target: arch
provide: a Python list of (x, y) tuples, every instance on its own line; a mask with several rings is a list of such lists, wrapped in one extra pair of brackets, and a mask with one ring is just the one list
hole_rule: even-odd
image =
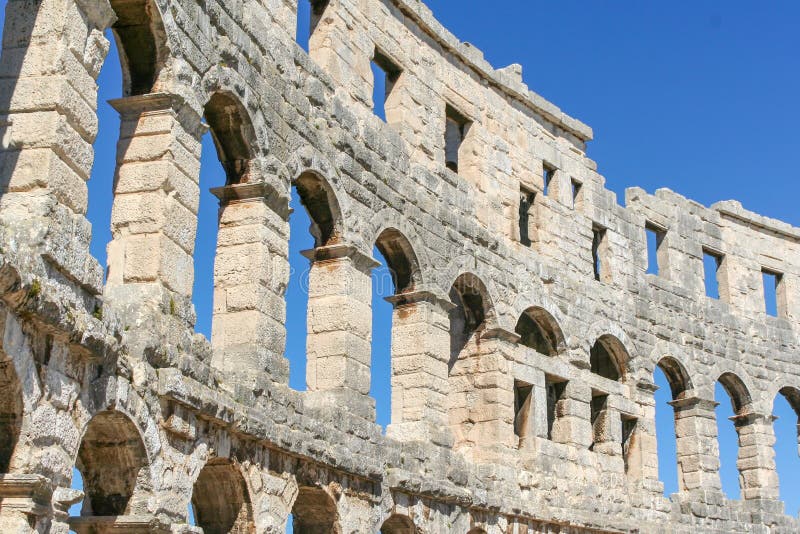
[(385, 520), (380, 529), (380, 534), (417, 534), (418, 530), (413, 521), (408, 516), (395, 513)]
[(520, 343), (541, 353), (550, 356), (554, 356), (562, 352), (565, 347), (565, 337), (556, 319), (546, 310), (540, 307), (530, 307), (521, 314), (515, 328), (515, 332), (520, 336)]
[(8, 473), (10, 469), (12, 458), (18, 442), (22, 425), (23, 407), (23, 397), (22, 386), (17, 374), (13, 360), (5, 358), (5, 354), (1, 352), (2, 360), (0, 364), (0, 473)]
[(192, 496), (192, 506), (194, 511), (196, 525), (203, 528), (204, 534), (246, 534), (255, 532), (253, 509), (247, 484), (238, 467), (230, 459), (212, 459), (204, 466), (194, 484)]
[(463, 273), (456, 278), (450, 290), (449, 297), (456, 306), (450, 311), (450, 324), (451, 346), (450, 369), (454, 365), (461, 351), (475, 334), (479, 334), (495, 321), (494, 314), (494, 307), (484, 283), (479, 277), (471, 273)]
[(76, 465), (82, 476), (85, 495), (81, 516), (102, 516), (129, 515), (143, 511), (146, 506), (146, 498), (151, 488), (148, 471), (149, 463), (144, 444), (138, 429), (131, 419), (119, 411), (109, 410), (96, 414), (89, 422), (79, 450)]
[(310, 231), (315, 240), (315, 247), (331, 245), (337, 243), (342, 238), (342, 215), (336, 195), (328, 182), (314, 171), (305, 171), (296, 178), (293, 182), (302, 203), (312, 222)]
[(152, 0), (112, 0), (111, 5), (117, 19), (111, 27), (118, 48), (122, 70), (124, 96), (142, 95), (153, 92), (159, 74), (164, 65), (167, 54), (166, 36), (159, 10)]
[(293, 530), (294, 534), (341, 534), (341, 529), (339, 525), (338, 511), (333, 497), (321, 487), (303, 486), (298, 489), (298, 495), (292, 508)]
[(616, 336), (609, 334), (604, 334), (597, 339), (590, 350), (590, 366), (591, 372), (608, 379), (618, 381), (625, 377), (627, 370), (628, 362), (630, 358), (627, 350), (620, 340)]
[(684, 398), (687, 392), (693, 389), (693, 384), (684, 365), (675, 358), (670, 356), (664, 356), (657, 362), (657, 367), (661, 369), (667, 379), (671, 392), (673, 400), (678, 400)]
[(783, 395), (798, 417), (798, 423), (800, 423), (800, 388), (789, 386), (784, 386), (777, 392), (782, 395)]
[(385, 228), (376, 240), (375, 245), (386, 260), (394, 285), (396, 294), (410, 292), (420, 285), (420, 268), (417, 256), (407, 238), (398, 230), (394, 228)]
[(238, 99), (228, 92), (214, 92), (204, 107), (204, 115), (209, 127), (219, 160), (225, 170), (226, 178), (226, 185), (246, 183), (250, 180), (251, 162), (253, 158), (252, 147), (256, 139), (255, 133), (248, 115)]
[(731, 401), (734, 414), (738, 416), (748, 413), (752, 406), (752, 398), (748, 388), (740, 377), (732, 372), (725, 372), (718, 378), (718, 382), (723, 386)]

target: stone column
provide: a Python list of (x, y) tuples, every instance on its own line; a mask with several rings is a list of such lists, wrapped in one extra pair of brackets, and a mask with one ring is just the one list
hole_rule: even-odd
[(348, 244), (334, 244), (303, 252), (312, 262), (310, 267), (307, 330), (307, 382), (310, 400), (315, 398), (350, 410), (366, 419), (374, 420), (375, 414), (374, 400), (369, 396), (370, 389), (371, 339), (372, 321), (371, 298), (372, 291), (371, 270), (380, 264), (371, 257)]
[(110, 298), (122, 298), (129, 303), (141, 304), (148, 301), (161, 308), (164, 313), (179, 317), (192, 326), (195, 319), (190, 302), (193, 282), (193, 257), (199, 199), (199, 174), (200, 140), (205, 130), (199, 115), (185, 105), (180, 97), (161, 93), (122, 98), (110, 102), (121, 115), (120, 136), (117, 149), (117, 167), (111, 223), (112, 239), (108, 246), (108, 267), (106, 293)]
[(405, 441), (432, 441), (446, 445), (452, 445), (452, 437), (447, 426), (448, 366), (450, 352), (449, 311), (454, 305), (446, 298), (427, 291), (418, 291), (393, 296), (386, 299), (394, 305), (391, 347), (392, 422), (387, 429), (387, 434), (393, 438)]
[(477, 462), (503, 463), (509, 459), (517, 444), (514, 428), (514, 378), (510, 371), (516, 345), (519, 338), (517, 334), (498, 328), (481, 333), (477, 332), (463, 350), (452, 370), (450, 380), (452, 403), (450, 419), (456, 439), (456, 447), (466, 449)]
[(589, 386), (576, 380), (572, 380), (566, 384), (563, 399), (558, 401), (556, 408), (556, 417), (553, 425), (552, 434), (553, 441), (572, 445), (578, 448), (586, 449), (592, 444), (592, 430), (590, 422), (590, 405), (587, 399), (591, 398), (591, 390)]
[(638, 395), (637, 403), (642, 407), (642, 417), (638, 418), (635, 438), (640, 468), (637, 473), (631, 473), (646, 482), (648, 487), (657, 489), (663, 493), (663, 483), (659, 480), (658, 465), (658, 445), (655, 420), (656, 416), (656, 404), (654, 395), (658, 387), (652, 382), (648, 380), (643, 380), (636, 383), (636, 388)]
[(3, 141), (0, 147), (0, 244), (6, 254), (41, 255), (58, 270), (91, 292), (99, 294), (102, 283), (102, 269), (89, 253), (91, 226), (85, 217), (88, 198), (86, 183), (90, 176), (94, 158), (92, 144), (98, 131), (96, 79), (109, 47), (102, 31), (113, 21), (114, 15), (107, 1), (84, 3), (70, 0), (9, 0), (7, 4), (0, 71), (0, 135)]
[(752, 412), (744, 414), (737, 415), (730, 418), (734, 423), (738, 435), (739, 449), (737, 464), (742, 484), (742, 497), (746, 500), (779, 500), (779, 485), (774, 458), (775, 454), (774, 449), (775, 437), (773, 427), (774, 417), (770, 414), (760, 414)]
[(284, 296), (289, 277), (288, 246), (289, 224), (289, 199), (276, 188), (279, 179), (275, 176), (270, 185), (264, 182), (233, 185), (211, 190), (220, 200), (219, 230), (214, 269), (214, 305), (211, 342), (213, 350), (212, 365), (227, 375), (249, 383), (265, 376), (285, 384), (288, 380), (288, 361), (284, 356), (286, 333), (286, 309)]
[(708, 491), (721, 492), (721, 484), (719, 474), (719, 450), (715, 409), (718, 404), (713, 400), (689, 397), (672, 401), (668, 403), (674, 408), (678, 470), (679, 492)]

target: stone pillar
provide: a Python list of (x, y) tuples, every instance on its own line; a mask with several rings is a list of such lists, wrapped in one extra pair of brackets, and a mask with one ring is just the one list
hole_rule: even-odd
[(109, 47), (102, 31), (113, 21), (114, 15), (107, 2), (82, 3), (70, 0), (9, 0), (7, 4), (0, 71), (0, 177), (0, 244), (6, 254), (42, 255), (59, 271), (94, 293), (99, 293), (102, 285), (102, 269), (89, 253), (91, 226), (85, 217), (88, 199), (86, 183), (90, 176), (93, 162), (92, 144), (98, 131), (96, 79)]
[(219, 187), (211, 191), (220, 199), (219, 231), (214, 268), (214, 305), (211, 343), (213, 350), (212, 365), (227, 375), (250, 382), (264, 376), (280, 382), (287, 383), (289, 366), (284, 354), (286, 335), (286, 309), (284, 296), (289, 277), (288, 246), (289, 227), (288, 220), (288, 198), (272, 185), (260, 182)]
[(317, 248), (303, 253), (312, 261), (310, 269), (307, 327), (307, 384), (311, 399), (316, 398), (350, 410), (364, 418), (374, 420), (375, 412), (374, 400), (370, 396), (371, 333), (372, 325), (371, 297), (372, 291), (371, 270), (380, 264), (371, 257), (361, 252), (351, 245), (336, 244)]
[(592, 444), (592, 430), (590, 422), (590, 405), (587, 399), (591, 398), (591, 390), (588, 385), (579, 383), (576, 379), (566, 384), (563, 399), (559, 400), (556, 406), (556, 417), (553, 425), (552, 434), (553, 441), (572, 445), (578, 448), (586, 449)]
[(477, 332), (462, 351), (451, 372), (450, 381), (452, 399), (450, 419), (456, 442), (456, 447), (467, 450), (474, 460), (479, 462), (502, 463), (509, 459), (517, 444), (514, 428), (514, 379), (510, 369), (519, 335), (502, 329), (493, 329), (483, 333)]
[(393, 438), (405, 441), (432, 441), (446, 445), (452, 445), (452, 437), (447, 426), (448, 364), (450, 355), (449, 310), (454, 306), (447, 298), (427, 291), (418, 291), (393, 296), (386, 299), (394, 305), (391, 347), (392, 422), (387, 429), (387, 434)]
[(718, 404), (713, 400), (689, 397), (672, 401), (668, 403), (674, 408), (678, 470), (679, 492), (706, 491), (721, 492), (721, 483), (719, 475), (719, 450), (715, 409)]
[(152, 302), (161, 307), (164, 313), (180, 317), (193, 326), (194, 318), (190, 301), (193, 282), (193, 257), (199, 199), (199, 174), (200, 140), (205, 129), (199, 115), (185, 105), (180, 97), (166, 94), (149, 94), (118, 99), (110, 102), (121, 115), (120, 134), (117, 150), (117, 167), (111, 223), (112, 239), (108, 246), (108, 266), (106, 295), (112, 298), (124, 296), (127, 302)]
[(640, 469), (635, 473), (630, 473), (647, 482), (648, 487), (659, 489), (657, 490), (663, 493), (663, 484), (659, 478), (658, 467), (659, 463), (658, 452), (658, 445), (656, 429), (656, 404), (654, 394), (658, 388), (652, 381), (644, 380), (635, 384), (638, 395), (638, 403), (642, 409), (642, 417), (638, 418), (635, 438)]
[(622, 443), (622, 432), (620, 414), (616, 407), (612, 407), (612, 396), (607, 395), (604, 408), (600, 409), (595, 420), (593, 428), (593, 450), (597, 453), (613, 457), (620, 457), (622, 453), (621, 445)]
[(730, 418), (734, 423), (738, 435), (739, 449), (737, 464), (742, 485), (742, 497), (746, 500), (779, 500), (779, 485), (774, 458), (775, 454), (774, 450), (775, 438), (773, 427), (774, 417), (770, 414), (760, 414), (752, 412), (744, 414), (737, 415)]

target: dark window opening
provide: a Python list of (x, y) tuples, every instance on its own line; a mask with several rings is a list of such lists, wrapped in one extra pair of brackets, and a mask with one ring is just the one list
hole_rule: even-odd
[(543, 165), (543, 192), (546, 197), (549, 193), (549, 188), (553, 179), (555, 178), (556, 169), (552, 166), (545, 162)]
[(635, 447), (636, 429), (639, 421), (635, 418), (627, 415), (621, 415), (622, 435), (622, 452), (624, 463), (625, 472), (628, 473), (631, 466), (632, 453)]
[(783, 274), (776, 271), (766, 269), (762, 269), (763, 290), (765, 310), (767, 314), (776, 317), (783, 316), (783, 304), (781, 301), (781, 292), (783, 280)]
[(387, 107), (391, 93), (402, 72), (400, 68), (385, 55), (376, 49), (371, 64), (374, 82), (373, 89), (373, 110), (376, 116), (387, 122)]
[(307, 53), (310, 47), (310, 39), (322, 18), (325, 11), (329, 4), (329, 0), (300, 0), (298, 3), (296, 41)]
[(572, 208), (579, 208), (582, 203), (582, 188), (583, 184), (577, 180), (571, 179), (572, 204)]
[(529, 436), (530, 422), (532, 412), (531, 408), (532, 400), (532, 385), (521, 381), (515, 380), (514, 385), (515, 408), (514, 429), (515, 435), (520, 438), (520, 447), (524, 440)]
[(459, 169), (460, 150), (469, 127), (470, 123), (464, 115), (448, 104), (446, 107), (445, 149), (445, 163), (447, 168), (457, 173)]
[(602, 392), (597, 392), (593, 390), (591, 404), (591, 413), (590, 420), (592, 428), (592, 443), (589, 450), (594, 450), (596, 444), (606, 441), (605, 423), (605, 419), (608, 401), (608, 395)]
[(705, 283), (705, 290), (706, 296), (716, 299), (720, 299), (719, 273), (724, 256), (703, 248), (704, 279)]
[(532, 238), (531, 223), (533, 220), (532, 212), (536, 196), (537, 195), (533, 192), (522, 187), (520, 189), (519, 218), (519, 227), (520, 243), (526, 246), (532, 246)]
[(594, 277), (596, 281), (601, 281), (607, 273), (607, 258), (606, 260), (607, 244), (606, 240), (607, 236), (606, 229), (597, 225), (596, 224), (593, 228), (592, 256)]
[(553, 441), (553, 428), (556, 420), (559, 416), (559, 402), (565, 400), (567, 383), (557, 378), (546, 377), (547, 411), (547, 438)]
[(663, 253), (663, 243), (666, 236), (666, 230), (652, 223), (648, 222), (645, 227), (647, 238), (647, 274), (659, 275), (662, 268), (661, 261), (661, 257)]

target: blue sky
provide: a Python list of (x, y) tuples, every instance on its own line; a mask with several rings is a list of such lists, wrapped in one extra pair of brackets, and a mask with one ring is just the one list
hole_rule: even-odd
[[(457, 36), (478, 46), (495, 67), (521, 62), (528, 86), (594, 128), (595, 138), (587, 150), (622, 203), (625, 187), (669, 188), (705, 204), (732, 198), (741, 200), (746, 208), (800, 225), (796, 199), (800, 196), (800, 172), (797, 167), (800, 81), (800, 3), (780, 0), (768, 2), (657, 2), (513, 1), (501, 2), (434, 0), (427, 2), (439, 19)], [(89, 219), (94, 223), (92, 253), (105, 265), (118, 119), (106, 100), (121, 96), (119, 65), (114, 47), (100, 75), (100, 132), (95, 146), (96, 160), (90, 187)], [(198, 332), (210, 333), (213, 257), (216, 235), (216, 200), (207, 190), (225, 181), (208, 135), (203, 142), (201, 213), (196, 256), (195, 302), (198, 314)], [(298, 252), (314, 245), (307, 233), (308, 220), (295, 197), (290, 250), (293, 275), (288, 294), (288, 356), (291, 362), (291, 386), (305, 389), (305, 293), (301, 282), (308, 263)], [(775, 403), (778, 464), (787, 511), (796, 515), (800, 506), (800, 461), (797, 450), (796, 419), (782, 397)], [(391, 326), (391, 307), (381, 299), (393, 290), (376, 282), (374, 294), (373, 395), (377, 398), (378, 422), (384, 425), (389, 421), (389, 334)], [(660, 471), (667, 495), (677, 490), (672, 416), (665, 379), (657, 372), (656, 382), (663, 387), (657, 392)], [(733, 413), (722, 389), (717, 392), (723, 483), (728, 495), (738, 497), (738, 475), (735, 468), (736, 436), (728, 417)], [(387, 278), (385, 268), (377, 271), (375, 280)]]

